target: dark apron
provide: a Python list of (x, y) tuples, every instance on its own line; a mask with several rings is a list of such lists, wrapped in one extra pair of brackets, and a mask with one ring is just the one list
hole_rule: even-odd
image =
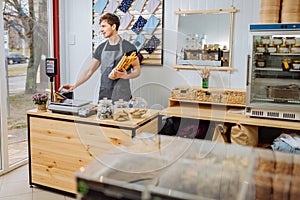
[(122, 99), (126, 101), (130, 100), (131, 96), (131, 92), (129, 80), (121, 79), (112, 80), (108, 78), (108, 76), (115, 66), (117, 65), (116, 60), (121, 60), (119, 59), (123, 56), (122, 47), (122, 40), (121, 38), (119, 42), (120, 46), (120, 50), (118, 51), (106, 51), (106, 46), (107, 48), (108, 40), (106, 43), (103, 49), (103, 51), (101, 57), (101, 83), (99, 93), (99, 100), (103, 99), (105, 97), (109, 98), (107, 99), (112, 99), (113, 102)]

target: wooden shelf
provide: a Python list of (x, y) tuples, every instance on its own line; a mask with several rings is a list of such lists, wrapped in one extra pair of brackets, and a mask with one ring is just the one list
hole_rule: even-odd
[(185, 66), (174, 65), (173, 68), (177, 70), (197, 70), (208, 69), (212, 71), (231, 71), (234, 70), (230, 67), (221, 67), (205, 66), (193, 66), (183, 65)]
[(180, 103), (185, 103), (198, 104), (215, 105), (225, 106), (236, 107), (240, 107), (244, 108), (246, 106), (243, 104), (234, 104), (222, 103), (206, 102), (194, 100), (182, 99), (178, 100), (180, 99), (169, 98), (169, 107), (176, 106), (180, 105)]
[(211, 107), (210, 105), (196, 104), (186, 104), (184, 105), (174, 106), (166, 108), (158, 113), (162, 116), (170, 116), (195, 119), (222, 122), (234, 123), (239, 124), (250, 125), (266, 127), (279, 128), (295, 130), (300, 130), (299, 121), (292, 121), (276, 119), (250, 117), (243, 114), (233, 113), (229, 111), (233, 108), (223, 107), (225, 106), (219, 107)]

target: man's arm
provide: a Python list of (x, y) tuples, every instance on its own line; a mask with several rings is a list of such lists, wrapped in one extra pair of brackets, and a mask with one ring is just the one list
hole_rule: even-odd
[(64, 88), (68, 90), (68, 91), (72, 91), (73, 90), (88, 80), (94, 73), (99, 67), (100, 65), (100, 61), (94, 58), (93, 58), (89, 66), (83, 73), (79, 79), (78, 79), (74, 85), (70, 85), (66, 84), (67, 85), (62, 85), (59, 89), (59, 91)]

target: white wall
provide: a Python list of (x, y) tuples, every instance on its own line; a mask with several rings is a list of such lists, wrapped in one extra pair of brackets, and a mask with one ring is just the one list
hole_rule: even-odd
[[(248, 25), (251, 23), (259, 23), (260, 0), (184, 0), (165, 0), (164, 23), (164, 38), (163, 42), (164, 48), (164, 64), (162, 67), (152, 66), (142, 66), (142, 71), (141, 76), (132, 81), (132, 88), (135, 96), (142, 96), (148, 101), (149, 105), (155, 107), (159, 106), (166, 107), (173, 87), (182, 85), (201, 86), (201, 81), (199, 71), (191, 70), (183, 70), (177, 71), (172, 68), (175, 63), (176, 37), (176, 15), (173, 13), (180, 8), (182, 10), (204, 10), (227, 9), (233, 6), (239, 11), (235, 15), (233, 39), (233, 53), (232, 62), (233, 72), (220, 72), (216, 71), (211, 73), (210, 82), (210, 87), (219, 87), (228, 88), (245, 89), (247, 56), (248, 48)], [(65, 39), (60, 46), (62, 50), (61, 54), (64, 58), (62, 67), (65, 66), (64, 77), (62, 77), (62, 83), (74, 83), (78, 77), (83, 68), (87, 66), (92, 54), (91, 40), (92, 12), (92, 1), (78, 0), (60, 0), (64, 5), (62, 9), (62, 28), (65, 32), (61, 37)], [(76, 98), (96, 99), (98, 94), (97, 86), (99, 74), (95, 74), (88, 82), (76, 89), (75, 94)]]

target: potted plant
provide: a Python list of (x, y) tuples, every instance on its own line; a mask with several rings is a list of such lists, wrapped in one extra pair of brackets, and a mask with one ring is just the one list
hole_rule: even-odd
[(37, 105), (37, 109), (42, 111), (46, 111), (47, 109), (46, 110), (46, 106), (48, 99), (48, 95), (45, 93), (37, 93), (32, 96), (32, 100), (35, 105)]

